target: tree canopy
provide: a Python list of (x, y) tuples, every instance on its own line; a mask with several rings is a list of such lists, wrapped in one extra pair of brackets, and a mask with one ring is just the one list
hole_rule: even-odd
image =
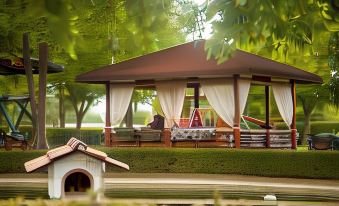
[[(75, 75), (109, 64), (118, 62), (185, 42), (189, 40), (188, 36), (193, 34), (194, 38), (201, 38), (204, 29), (204, 25), (208, 20), (212, 25), (212, 35), (205, 45), (208, 58), (216, 58), (220, 64), (231, 56), (233, 51), (238, 48), (302, 68), (322, 76), (328, 85), (324, 87), (298, 89), (298, 93), (309, 98), (317, 97), (321, 94), (329, 94), (322, 89), (331, 88), (330, 98), (338, 105), (338, 43), (339, 15), (337, 1), (323, 0), (290, 0), (284, 1), (262, 0), (218, 0), (206, 1), (201, 5), (196, 5), (194, 1), (180, 0), (163, 0), (159, 1), (147, 0), (55, 0), (51, 1), (39, 0), (32, 1), (8, 0), (0, 0), (0, 58), (13, 58), (17, 56), (22, 56), (22, 34), (28, 32), (30, 36), (31, 53), (34, 58), (38, 56), (37, 44), (44, 41), (49, 43), (49, 59), (65, 66), (65, 71), (61, 73), (48, 75), (48, 83), (53, 86), (64, 85), (68, 90), (65, 94), (67, 99), (72, 94), (86, 96), (91, 95), (92, 91), (97, 91), (97, 96), (104, 95), (104, 88), (96, 85), (79, 87), (74, 82)], [(21, 94), (27, 92), (27, 85), (23, 76), (0, 77), (1, 93)], [(142, 101), (148, 100), (147, 93), (139, 93), (133, 97)], [(78, 101), (73, 101), (75, 110), (81, 107), (81, 101), (78, 97)], [(78, 90), (82, 92), (72, 92)]]

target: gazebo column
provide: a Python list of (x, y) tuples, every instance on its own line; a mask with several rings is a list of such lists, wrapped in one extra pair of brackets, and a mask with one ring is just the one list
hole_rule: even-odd
[(111, 130), (110, 113), (110, 84), (108, 81), (106, 84), (106, 108), (105, 125), (105, 146), (111, 146)]
[(270, 148), (270, 129), (269, 131), (270, 126), (269, 122), (270, 120), (270, 116), (269, 112), (270, 110), (269, 97), (270, 99), (269, 90), (269, 86), (267, 85), (265, 85), (265, 119), (266, 135), (266, 147), (269, 148)]
[(126, 122), (126, 127), (129, 128), (133, 128), (133, 113), (132, 102), (132, 98), (131, 100), (128, 107), (125, 118)]
[(200, 85), (199, 84), (195, 84), (194, 87), (194, 106), (195, 108), (199, 108), (199, 95), (200, 97), (199, 92), (199, 87)]
[(235, 142), (235, 146), (236, 148), (240, 148), (240, 135), (241, 137), (240, 130), (240, 113), (239, 88), (238, 83), (239, 75), (234, 75), (234, 112), (234, 118), (233, 133)]
[(296, 149), (297, 145), (296, 136), (296, 87), (295, 80), (291, 80), (291, 89), (293, 105), (293, 111), (292, 124), (290, 125), (291, 131), (291, 147), (292, 149)]

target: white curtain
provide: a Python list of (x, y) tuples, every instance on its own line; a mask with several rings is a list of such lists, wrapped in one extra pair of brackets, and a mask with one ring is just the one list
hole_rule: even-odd
[[(203, 80), (199, 83), (201, 83), (201, 87), (209, 103), (216, 112), (220, 117), (226, 123), (233, 128), (234, 122), (235, 112), (234, 107), (235, 109), (234, 102), (234, 79), (224, 79), (222, 80)], [(240, 114), (242, 114), (246, 105), (248, 95), (250, 87), (251, 82), (248, 80), (239, 79), (238, 82), (239, 94)]]
[(165, 127), (167, 128), (171, 128), (174, 124), (174, 122), (179, 125), (179, 122), (183, 107), (184, 100), (185, 96), (185, 90), (188, 84), (184, 81), (162, 81), (160, 82), (156, 82), (156, 87), (157, 93), (162, 110), (165, 116), (166, 121), (165, 122)]
[(110, 87), (110, 112), (111, 124), (112, 126), (116, 126), (120, 124), (126, 114), (128, 107), (130, 103), (134, 87), (134, 84), (111, 84)]
[(293, 113), (293, 102), (292, 98), (291, 85), (289, 84), (281, 84), (273, 83), (272, 86), (272, 88), (276, 103), (279, 111), (284, 121), (288, 126), (289, 128), (292, 123)]
[(238, 81), (239, 97), (240, 111), (240, 115), (242, 115), (246, 105), (249, 92), (251, 84), (251, 82), (250, 80), (240, 79)]

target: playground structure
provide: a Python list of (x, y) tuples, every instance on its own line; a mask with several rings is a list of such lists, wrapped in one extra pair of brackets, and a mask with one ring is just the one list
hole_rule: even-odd
[[(22, 149), (22, 150), (26, 150), (28, 146), (28, 142), (27, 135), (23, 135), (19, 130), (19, 126), (21, 122), (24, 115), (25, 114), (31, 121), (32, 119), (31, 113), (27, 110), (27, 106), (29, 101), (29, 97), (27, 96), (3, 96), (1, 97), (0, 98), (0, 110), (1, 114), (5, 117), (7, 123), (10, 129), (10, 133), (6, 133), (5, 131), (1, 130), (0, 135), (0, 145), (5, 147), (6, 150), (11, 150), (13, 146), (14, 147), (18, 147)], [(15, 122), (12, 118), (11, 118), (5, 105), (5, 103), (16, 103), (19, 107), (20, 108), (20, 112)]]
[[(24, 150), (28, 148), (28, 142), (27, 135), (23, 135), (18, 129), (24, 114), (26, 114), (32, 122), (33, 132), (34, 138), (37, 134), (37, 143), (38, 147), (44, 148), (48, 147), (46, 142), (41, 142), (41, 140), (45, 139), (45, 106), (47, 73), (55, 73), (62, 72), (64, 68), (63, 66), (47, 61), (48, 53), (48, 47), (47, 43), (39, 43), (39, 59), (30, 58), (28, 34), (27, 33), (23, 35), (23, 58), (16, 57), (14, 61), (7, 59), (0, 59), (0, 75), (8, 76), (9, 75), (25, 75), (27, 78), (29, 96), (17, 96), (3, 95), (0, 99), (0, 112), (5, 118), (11, 132), (0, 131), (0, 146), (4, 146), (6, 150), (10, 150), (14, 147), (19, 147)], [(15, 122), (11, 119), (5, 106), (4, 102), (11, 103), (15, 103), (19, 106), (20, 110), (19, 116)], [(39, 74), (39, 107), (36, 108), (33, 74)], [(30, 101), (31, 113), (27, 110), (27, 106)]]
[[(3, 75), (10, 75), (25, 74), (24, 64), (23, 61), (24, 61), (23, 58), (17, 57), (15, 61), (13, 61), (9, 59), (0, 59), (0, 74)], [(59, 65), (52, 62), (48, 62), (48, 73), (55, 73), (62, 72), (64, 68), (62, 65)], [(30, 59), (32, 66), (32, 73), (35, 74), (39, 74), (39, 60), (35, 58), (30, 58)]]

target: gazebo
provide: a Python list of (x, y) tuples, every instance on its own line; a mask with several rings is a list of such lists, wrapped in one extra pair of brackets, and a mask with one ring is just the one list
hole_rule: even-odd
[(205, 40), (200, 40), (183, 44), (118, 63), (106, 66), (80, 75), (75, 79), (79, 82), (102, 84), (106, 84), (106, 112), (105, 143), (107, 147), (115, 143), (111, 134), (113, 125), (118, 125), (125, 116), (134, 88), (155, 88), (166, 120), (163, 141), (166, 146), (171, 146), (171, 128), (179, 122), (185, 96), (186, 87), (194, 88), (194, 107), (199, 108), (199, 88), (203, 91), (209, 103), (219, 116), (231, 128), (232, 139), (236, 148), (240, 148), (243, 136), (249, 131), (240, 131), (240, 125), (241, 117), (245, 107), (251, 84), (257, 84), (265, 86), (266, 112), (265, 127), (260, 134), (265, 136), (265, 146), (269, 148), (276, 135), (276, 131), (271, 130), (269, 124), (269, 91), (271, 87), (280, 113), (284, 121), (288, 126), (289, 147), (295, 150), (296, 146), (296, 84), (322, 84), (322, 78), (316, 75), (286, 64), (281, 63), (237, 49), (230, 59), (219, 65), (215, 59), (207, 60), (204, 48)]

